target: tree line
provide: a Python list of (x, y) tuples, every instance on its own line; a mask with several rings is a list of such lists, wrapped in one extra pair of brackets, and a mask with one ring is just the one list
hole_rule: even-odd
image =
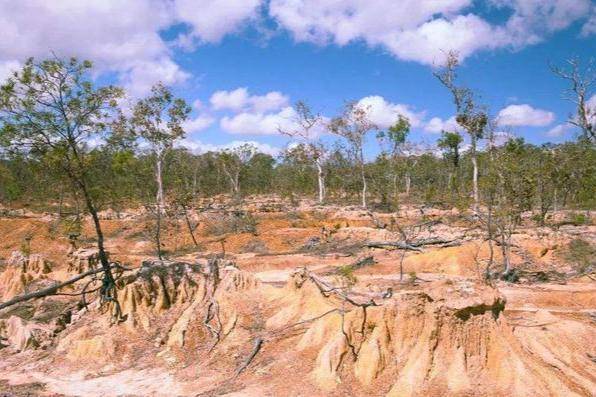
[[(365, 208), (394, 211), (404, 203), (412, 202), (449, 208), (469, 209), (504, 246), (525, 211), (534, 211), (537, 222), (544, 224), (552, 211), (563, 208), (593, 209), (595, 205), (596, 161), (594, 128), (596, 111), (588, 105), (595, 76), (583, 73), (577, 61), (570, 62), (567, 68), (552, 68), (555, 73), (570, 82), (570, 97), (578, 107), (570, 121), (581, 131), (577, 140), (560, 144), (533, 145), (513, 136), (505, 142), (497, 142), (496, 125), (474, 91), (462, 85), (458, 78), (459, 63), (456, 54), (450, 53), (444, 66), (434, 72), (437, 81), (445, 87), (453, 100), (458, 130), (443, 131), (435, 146), (424, 148), (409, 141), (410, 121), (404, 115), (396, 115), (396, 124), (382, 130), (370, 119), (367, 108), (352, 102), (346, 103), (340, 114), (330, 120), (316, 113), (302, 101), (295, 105), (294, 127), (279, 132), (293, 137), (295, 143), (275, 157), (258, 151), (255, 146), (248, 144), (215, 152), (196, 154), (175, 145), (185, 134), (183, 126), (191, 110), (184, 100), (174, 96), (168, 87), (157, 83), (146, 98), (140, 99), (127, 110), (122, 107), (125, 90), (111, 85), (96, 87), (91, 78), (92, 64), (87, 61), (54, 58), (41, 61), (29, 60), (0, 87), (0, 201), (28, 207), (90, 214), (95, 226), (100, 254), (104, 252), (99, 209), (110, 208), (116, 210), (143, 205), (155, 214), (157, 247), (159, 247), (160, 225), (167, 208), (194, 208), (198, 198), (227, 194), (238, 200), (247, 195), (275, 193), (290, 199), (311, 197), (322, 203), (358, 204)], [(374, 159), (367, 159), (363, 150), (368, 139), (378, 141), (380, 152)], [(106, 273), (106, 300), (113, 285), (107, 257), (102, 254), (101, 261)], [(338, 138), (332, 145), (320, 138), (321, 130)], [(464, 148), (464, 133), (470, 144)]]

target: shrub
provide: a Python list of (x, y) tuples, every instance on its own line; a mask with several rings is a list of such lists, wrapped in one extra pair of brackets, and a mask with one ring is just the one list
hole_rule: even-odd
[(596, 264), (596, 247), (582, 239), (578, 238), (570, 241), (567, 247), (563, 251), (561, 255), (562, 259), (573, 266), (578, 273), (583, 274), (592, 272)]

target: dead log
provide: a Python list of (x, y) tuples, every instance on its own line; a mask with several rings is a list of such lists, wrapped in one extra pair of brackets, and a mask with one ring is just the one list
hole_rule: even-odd
[(383, 241), (379, 242), (368, 242), (363, 246), (370, 248), (380, 248), (384, 249), (391, 248), (421, 252), (424, 251), (420, 248), (403, 242), (396, 242)]
[(371, 242), (366, 243), (365, 246), (371, 248), (381, 248), (386, 249), (389, 247), (399, 249), (420, 252), (424, 251), (420, 247), (431, 245), (436, 245), (441, 247), (445, 247), (461, 245), (461, 238), (452, 239), (432, 238), (427, 238), (425, 239), (421, 239), (408, 241), (407, 243), (402, 241), (393, 242), (389, 241)]
[(241, 366), (237, 369), (235, 373), (235, 377), (236, 377), (243, 371), (248, 367), (260, 350), (262, 346), (263, 342), (262, 338), (259, 337), (255, 339), (253, 348), (251, 352), (247, 358)]
[[(68, 280), (34, 292), (17, 296), (12, 299), (5, 302), (0, 303), (0, 310), (13, 305), (33, 299), (37, 299), (56, 294), (58, 290), (64, 287), (75, 283), (87, 277), (104, 271), (103, 267), (97, 269), (93, 269), (86, 272), (80, 274)], [(118, 265), (114, 265), (110, 268), (122, 268)]]

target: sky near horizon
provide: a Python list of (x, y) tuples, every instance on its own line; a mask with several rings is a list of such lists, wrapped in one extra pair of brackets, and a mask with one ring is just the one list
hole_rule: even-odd
[[(288, 145), (288, 137), (278, 134), (278, 127), (292, 129), (292, 104), (301, 99), (326, 117), (336, 116), (347, 99), (369, 106), (372, 120), (385, 129), (401, 114), (408, 117), (412, 125), (411, 141), (431, 144), (437, 140), (442, 129), (454, 129), (454, 108), (450, 95), (432, 75), (433, 68), (443, 62), (446, 51), (457, 50), (463, 61), (460, 73), (462, 82), (477, 91), (493, 116), (499, 120), (500, 130), (520, 136), (533, 143), (560, 142), (574, 138), (575, 131), (565, 122), (574, 109), (562, 96), (566, 84), (551, 73), (549, 63), (561, 65), (570, 57), (577, 57), (585, 64), (596, 55), (596, 2), (587, 0), (193, 0), (0, 0), (0, 79), (4, 79), (28, 57), (74, 56), (95, 61), (98, 82), (113, 81), (126, 87), (132, 97), (144, 96), (154, 82), (162, 81), (193, 105), (192, 117), (185, 125), (187, 136), (183, 145), (197, 152), (217, 149), (246, 141), (255, 142), (261, 150), (274, 154)], [(370, 152), (375, 152), (372, 134), (368, 146)], [(596, 95), (590, 102), (596, 107)]]

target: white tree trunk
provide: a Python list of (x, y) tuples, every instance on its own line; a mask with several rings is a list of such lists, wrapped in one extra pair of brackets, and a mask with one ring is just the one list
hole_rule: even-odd
[(318, 159), (315, 163), (317, 168), (318, 186), (318, 199), (319, 203), (323, 203), (325, 198), (325, 189), (324, 174), (323, 170), (322, 165)]
[(409, 172), (407, 172), (405, 176), (405, 193), (408, 198), (410, 194), (411, 184), (411, 177)]
[(471, 142), (472, 146), (471, 151), (472, 149), (471, 157), (473, 168), (473, 211), (474, 215), (477, 215), (479, 210), (479, 201), (478, 178), (478, 168), (476, 148), (476, 139), (473, 137)]
[(362, 206), (363, 208), (367, 208), (367, 182), (365, 174), (365, 166), (363, 152), (363, 150), (364, 149), (360, 148), (360, 164), (361, 168), (362, 190)]
[(157, 188), (156, 197), (157, 211), (161, 214), (164, 210), (165, 206), (163, 189), (162, 174), (162, 170), (163, 154), (161, 151), (157, 151), (156, 154), (156, 170), (155, 168), (156, 176)]

